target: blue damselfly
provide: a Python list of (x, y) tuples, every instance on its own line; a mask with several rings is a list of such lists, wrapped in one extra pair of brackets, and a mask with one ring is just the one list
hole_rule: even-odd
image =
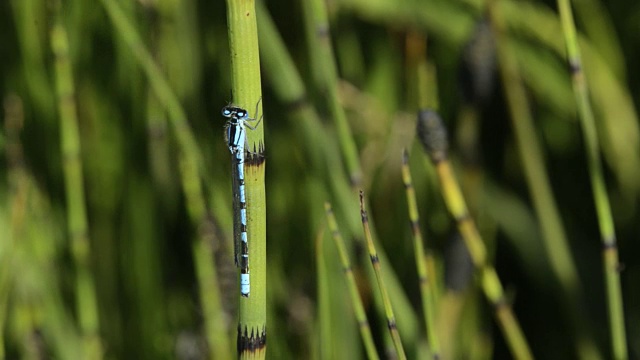
[[(240, 290), (242, 296), (248, 297), (250, 293), (249, 258), (247, 227), (247, 209), (245, 191), (245, 185), (244, 166), (246, 154), (246, 128), (253, 130), (259, 125), (262, 118), (258, 119), (250, 118), (248, 113), (245, 109), (235, 106), (229, 105), (222, 108), (222, 115), (228, 119), (226, 126), (226, 140), (230, 151), (232, 155), (232, 170), (234, 201), (234, 258), (236, 266), (240, 267)], [(258, 120), (255, 126), (251, 126), (249, 122)], [(256, 106), (256, 114), (258, 107)]]

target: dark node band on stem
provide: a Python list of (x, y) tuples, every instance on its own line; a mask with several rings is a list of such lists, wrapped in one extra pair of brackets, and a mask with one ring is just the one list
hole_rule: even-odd
[(419, 276), (419, 282), (421, 285), (425, 284), (429, 284), (429, 277), (425, 275), (426, 276)]
[(468, 212), (465, 212), (456, 216), (455, 215), (455, 220), (457, 223), (461, 223), (470, 220), (470, 216)]
[(367, 213), (365, 209), (364, 200), (364, 191), (360, 189), (359, 193), (360, 205), (361, 217), (363, 224), (369, 223), (368, 222), (368, 217)]
[(306, 94), (302, 94), (301, 96), (285, 104), (286, 110), (292, 112), (298, 110), (304, 107), (305, 106), (309, 105), (308, 99)]
[(77, 152), (63, 151), (62, 156), (63, 162), (68, 163), (66, 162), (78, 161), (80, 158), (80, 154)]
[(410, 220), (410, 224), (412, 231), (414, 234), (418, 234), (420, 229), (420, 227), (419, 223), (417, 219), (413, 219), (415, 220)]
[(330, 204), (328, 203), (330, 202), (325, 202), (325, 210), (329, 215), (333, 214), (333, 210)]
[(316, 35), (320, 38), (325, 38), (325, 39), (329, 38), (330, 33), (329, 28), (329, 26), (325, 24), (320, 25), (316, 26)]
[(581, 73), (582, 71), (581, 65), (579, 61), (576, 60), (578, 59), (571, 59), (568, 64), (569, 68), (571, 74), (574, 75)]
[(366, 318), (360, 321), (358, 321), (358, 326), (361, 328), (365, 328), (369, 327), (369, 323), (367, 319)]
[(262, 165), (265, 161), (265, 148), (264, 144), (261, 140), (256, 148), (255, 143), (252, 151), (247, 151), (245, 158), (245, 166), (257, 166)]
[(373, 265), (379, 264), (379, 259), (377, 255), (378, 254), (372, 254), (371, 256), (370, 254), (370, 259)]
[(609, 250), (613, 250), (617, 249), (617, 242), (615, 236), (609, 236), (611, 237), (604, 238), (603, 241), (603, 250), (605, 251)]
[(244, 332), (241, 324), (238, 325), (237, 342), (237, 350), (238, 354), (245, 352), (253, 352), (264, 349), (266, 346), (267, 339), (266, 334), (266, 326), (263, 326), (262, 330), (258, 335), (258, 329), (252, 328), (250, 333), (245, 325)]
[(433, 162), (437, 163), (446, 159), (447, 157), (448, 146), (447, 131), (439, 114), (433, 110), (428, 109), (419, 111), (417, 123), (417, 134), (420, 141)]
[(73, 239), (88, 238), (88, 233), (86, 229), (81, 229), (79, 230), (77, 229), (70, 232), (70, 237)]
[(349, 177), (350, 186), (353, 188), (360, 186), (360, 185), (362, 181), (361, 176), (358, 174), (351, 174)]
[(74, 93), (73, 91), (63, 91), (65, 92), (59, 94), (59, 101), (65, 106), (69, 106), (75, 104), (75, 100)]
[[(147, 133), (151, 139), (156, 140), (165, 138), (167, 134), (166, 127), (160, 125), (152, 124), (147, 128)], [(227, 126), (225, 124), (225, 138), (226, 136), (226, 128)]]
[(499, 298), (494, 301), (492, 301), (492, 306), (494, 307), (495, 311), (499, 311), (504, 308), (508, 307), (509, 304), (504, 296), (500, 296)]
[(407, 165), (408, 163), (408, 152), (406, 148), (403, 148), (402, 153), (402, 161), (403, 165)]
[(398, 329), (397, 328), (396, 322), (394, 318), (390, 318), (387, 323), (388, 329), (393, 331), (394, 330)]

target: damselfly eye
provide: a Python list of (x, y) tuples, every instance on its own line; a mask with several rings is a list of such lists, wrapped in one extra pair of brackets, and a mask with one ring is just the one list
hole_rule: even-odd
[(243, 110), (237, 112), (238, 117), (243, 118), (247, 116), (247, 112)]
[(222, 109), (222, 115), (226, 117), (229, 117), (231, 114), (231, 110), (225, 107), (225, 108)]

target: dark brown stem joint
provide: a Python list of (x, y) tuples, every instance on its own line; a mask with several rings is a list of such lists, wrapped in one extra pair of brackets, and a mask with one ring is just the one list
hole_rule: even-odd
[(418, 221), (416, 220), (411, 220), (410, 222), (413, 234), (418, 234), (420, 230), (420, 226)]
[(264, 349), (266, 346), (267, 339), (266, 334), (266, 326), (263, 326), (262, 330), (258, 335), (258, 330), (252, 327), (250, 335), (246, 326), (242, 330), (242, 325), (238, 324), (237, 345), (237, 351), (239, 355), (245, 352), (250, 352), (252, 353)]
[(607, 251), (616, 250), (617, 248), (617, 242), (615, 236), (610, 236), (612, 237), (605, 238), (603, 241), (603, 251)]
[(464, 212), (464, 213), (459, 215), (455, 217), (455, 221), (459, 223), (461, 223), (470, 220), (470, 216), (468, 212)]
[(577, 60), (573, 59), (569, 61), (569, 69), (571, 74), (574, 75), (578, 74), (582, 72), (582, 68), (580, 63)]
[(368, 323), (367, 319), (365, 319), (363, 320), (358, 322), (359, 327), (361, 328), (365, 328), (369, 327), (369, 323)]
[(429, 283), (429, 279), (428, 276), (420, 276), (419, 278), (419, 282), (421, 285), (425, 285)]
[(492, 305), (497, 313), (499, 311), (508, 307), (508, 303), (504, 296), (501, 296), (501, 297), (492, 302)]
[(303, 94), (303, 95), (293, 100), (286, 104), (286, 106), (287, 110), (291, 112), (296, 111), (308, 105), (308, 102), (306, 94)]

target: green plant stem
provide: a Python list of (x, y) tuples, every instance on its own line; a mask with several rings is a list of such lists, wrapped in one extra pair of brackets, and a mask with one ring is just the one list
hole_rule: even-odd
[(618, 252), (612, 214), (606, 189), (599, 153), (600, 149), (594, 116), (590, 102), (587, 84), (584, 72), (570, 2), (566, 0), (557, 0), (567, 50), (569, 65), (571, 70), (573, 88), (578, 108), (578, 113), (581, 120), (586, 149), (588, 166), (594, 199), (596, 208), (603, 248), (604, 271), (607, 293), (610, 327), (610, 335), (613, 359), (623, 360), (628, 358), (623, 305), (619, 273)]
[(372, 336), (371, 329), (368, 322), (362, 301), (360, 297), (350, 260), (336, 221), (333, 211), (329, 203), (325, 203), (325, 208), (328, 225), (339, 253), (343, 268), (344, 275), (346, 279), (349, 290), (349, 294), (351, 298), (362, 339), (369, 359), (379, 359)]
[(323, 238), (324, 238), (325, 228), (323, 227), (316, 238), (315, 248), (317, 275), (318, 320), (317, 325), (318, 329), (318, 358), (321, 360), (333, 359), (333, 351), (334, 347), (332, 342), (331, 329), (331, 313), (329, 276), (326, 263)]
[(76, 298), (77, 314), (84, 339), (84, 355), (86, 359), (102, 359), (102, 347), (99, 334), (99, 319), (95, 284), (91, 266), (91, 255), (86, 210), (79, 129), (75, 99), (74, 83), (69, 53), (69, 47), (67, 34), (61, 18), (61, 3), (55, 3), (54, 23), (50, 33), (52, 50), (55, 58), (55, 67), (56, 89), (60, 122), (60, 127), (66, 200), (67, 204), (67, 221), (71, 252), (76, 269)]
[[(585, 37), (576, 32), (580, 48), (588, 66), (582, 70), (588, 72), (589, 90), (594, 95), (590, 98), (600, 110), (599, 114), (602, 118), (599, 136), (603, 145), (603, 155), (612, 168), (622, 192), (631, 196), (637, 193), (638, 185), (637, 179), (640, 175), (640, 132), (637, 113), (634, 107), (632, 97), (625, 83), (618, 78), (601, 52), (595, 49)], [(500, 1), (499, 10), (509, 27), (513, 32), (535, 40), (545, 47), (549, 48), (562, 57), (567, 55), (566, 43), (563, 36), (556, 36), (563, 32), (562, 25), (557, 13), (533, 3), (529, 3), (509, 1)]]
[[(240, 310), (237, 340), (237, 347), (240, 358), (264, 358), (266, 354), (266, 233), (266, 198), (264, 178), (265, 174), (265, 160), (264, 155), (265, 147), (263, 131), (266, 122), (264, 118), (255, 130), (247, 130), (247, 159), (245, 163), (245, 180), (247, 215), (247, 230), (249, 249), (251, 289), (250, 297), (240, 297)], [(248, 110), (251, 117), (257, 119), (262, 118), (261, 80), (257, 23), (255, 4), (254, 0), (227, 0), (227, 20), (231, 62), (233, 99), (235, 104)]]
[(357, 148), (348, 123), (345, 112), (340, 103), (338, 96), (338, 74), (331, 40), (326, 3), (322, 0), (311, 0), (302, 2), (307, 16), (306, 31), (312, 35), (308, 36), (311, 56), (313, 57), (312, 63), (315, 67), (316, 80), (322, 94), (326, 94), (330, 113), (337, 131), (342, 157), (345, 162), (351, 185), (354, 191), (359, 188), (362, 181), (362, 175)]
[[(164, 104), (175, 133), (179, 150), (179, 164), (182, 188), (186, 198), (187, 210), (192, 223), (196, 227), (200, 229), (206, 228), (207, 211), (203, 196), (200, 170), (202, 166), (202, 158), (193, 134), (187, 121), (187, 116), (178, 99), (150, 53), (116, 1), (110, 0), (101, 0), (104, 7), (118, 33), (132, 52), (136, 60), (145, 73), (152, 89), (161, 104)], [(228, 352), (229, 347), (225, 328), (221, 326), (224, 322), (215, 272), (215, 266), (211, 252), (210, 245), (205, 242), (204, 233), (200, 232), (198, 239), (192, 243), (192, 251), (196, 264), (196, 274), (200, 288), (200, 298), (204, 313), (205, 329), (210, 352), (222, 358), (229, 358)]]
[[(13, 268), (13, 260), (16, 249), (16, 239), (23, 239), (27, 196), (30, 184), (24, 165), (23, 147), (19, 137), (23, 127), (24, 117), (22, 101), (18, 96), (13, 94), (7, 96), (3, 99), (4, 115), (4, 128), (6, 136), (5, 148), (7, 168), (7, 183), (9, 188), (8, 199), (10, 214), (5, 217), (3, 213), (0, 219), (0, 235), (0, 292), (0, 359), (4, 360), (6, 356), (5, 351), (5, 333), (7, 316), (9, 308), (9, 302), (13, 279), (15, 272)], [(9, 219), (8, 225), (5, 219)]]
[[(131, 23), (117, 2), (112, 0), (101, 0), (102, 3), (118, 35), (122, 36), (122, 39), (130, 49), (139, 65), (145, 73), (153, 91), (169, 115), (169, 120), (176, 134), (179, 148), (181, 153), (189, 162), (193, 164), (194, 171), (199, 171), (202, 166), (202, 158), (192, 131), (188, 122), (186, 114), (178, 98), (170, 86), (162, 72)], [(200, 178), (197, 176), (193, 180)], [(197, 173), (190, 175), (198, 175)]]
[(436, 315), (435, 310), (435, 284), (432, 278), (434, 274), (428, 274), (427, 257), (431, 257), (431, 255), (426, 255), (424, 249), (422, 234), (420, 230), (418, 209), (416, 197), (412, 182), (411, 175), (408, 163), (408, 153), (404, 149), (403, 154), (402, 176), (405, 188), (414, 243), (414, 250), (421, 294), (423, 311), (425, 319), (425, 327), (427, 331), (429, 345), (432, 358), (436, 360), (440, 358), (440, 344), (439, 335), (436, 329), (435, 320)]
[(56, 109), (55, 97), (50, 96), (55, 87), (50, 81), (46, 64), (47, 54), (47, 48), (46, 39), (38, 28), (34, 28), (34, 24), (45, 24), (47, 12), (42, 10), (45, 1), (31, 0), (24, 1), (8, 1), (4, 3), (10, 3), (13, 11), (12, 15), (15, 20), (17, 43), (20, 48), (23, 75), (26, 89), (34, 107), (39, 109), (45, 116), (41, 119), (43, 124), (52, 125), (55, 120), (54, 116)]
[(430, 110), (422, 110), (418, 116), (418, 136), (436, 169), (441, 185), (441, 191), (447, 207), (457, 223), (458, 230), (462, 236), (474, 266), (479, 273), (482, 290), (494, 309), (496, 318), (514, 358), (521, 360), (533, 359), (533, 356), (519, 324), (504, 294), (503, 287), (494, 268), (487, 261), (487, 252), (486, 247), (474, 222), (470, 215), (464, 198), (448, 158), (448, 142), (446, 130), (439, 115), (435, 112)]
[(216, 236), (210, 234), (211, 227), (207, 224), (208, 218), (199, 178), (195, 179), (188, 177), (193, 174), (197, 174), (197, 170), (189, 167), (194, 165), (193, 161), (188, 161), (185, 156), (179, 158), (179, 164), (182, 186), (186, 197), (188, 213), (192, 223), (198, 230), (198, 235), (191, 245), (196, 269), (196, 275), (198, 280), (200, 301), (204, 312), (205, 334), (209, 348), (209, 359), (231, 359), (230, 344), (227, 334), (228, 330), (225, 325), (225, 315), (222, 308), (221, 299), (213, 253), (211, 236)]
[(581, 299), (582, 289), (574, 262), (571, 256), (566, 235), (557, 206), (554, 200), (540, 145), (537, 139), (529, 104), (521, 78), (517, 61), (509, 46), (505, 30), (505, 21), (500, 12), (501, 6), (493, 0), (488, 6), (489, 13), (495, 38), (499, 67), (520, 155), (530, 194), (543, 235), (543, 240), (551, 267), (560, 284), (564, 294), (561, 298), (564, 306), (571, 319), (571, 325), (576, 334), (576, 345), (577, 351), (582, 359), (600, 359), (599, 353), (590, 335), (582, 312)]
[(456, 220), (460, 232), (468, 249), (475, 267), (480, 271), (482, 289), (494, 308), (496, 317), (508, 344), (515, 359), (533, 359), (529, 346), (517, 320), (505, 297), (502, 285), (493, 267), (487, 263), (486, 249), (478, 231), (468, 212), (466, 204), (448, 161), (442, 161), (436, 164), (437, 170), (442, 186), (443, 195), (449, 209)]
[(367, 213), (365, 209), (364, 191), (360, 191), (360, 209), (364, 233), (369, 253), (370, 258), (376, 277), (380, 293), (383, 301), (387, 322), (387, 326), (391, 336), (396, 352), (398, 359), (402, 360), (406, 360), (406, 356), (397, 327), (393, 310), (384, 281), (382, 274), (380, 262), (371, 234), (369, 226), (369, 222)]
[[(334, 205), (336, 212), (342, 211), (348, 234), (358, 234), (361, 226), (357, 216), (350, 216), (353, 209), (357, 209), (357, 204), (353, 197), (352, 187), (340, 165), (342, 161), (339, 152), (339, 146), (324, 127), (317, 113), (308, 100), (304, 84), (300, 75), (296, 70), (296, 66), (265, 7), (260, 1), (257, 5), (260, 14), (259, 21), (262, 63), (270, 84), (276, 95), (290, 108), (291, 125), (294, 132), (300, 134), (310, 163), (310, 168), (314, 170), (318, 178), (323, 178), (326, 185), (334, 195), (335, 200)], [(416, 317), (398, 279), (392, 271), (386, 271), (383, 275), (389, 287), (394, 303), (398, 304), (397, 311), (399, 322), (399, 328), (407, 344), (414, 344), (417, 340), (417, 324)], [(378, 292), (373, 294), (376, 302), (376, 309), (382, 315), (384, 311)], [(379, 254), (381, 262), (386, 262), (386, 255), (382, 250)], [(369, 270), (367, 273), (373, 281), (374, 274)]]

